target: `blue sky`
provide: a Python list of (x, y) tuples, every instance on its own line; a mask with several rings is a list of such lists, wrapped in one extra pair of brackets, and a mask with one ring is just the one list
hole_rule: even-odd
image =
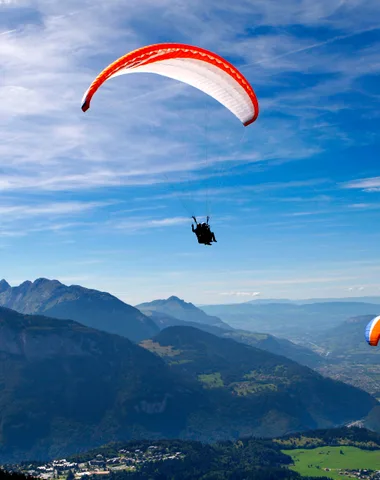
[[(376, 0), (240, 0), (178, 1), (160, 0), (83, 0), (0, 0), (0, 274), (13, 285), (44, 276), (111, 292), (130, 304), (176, 295), (195, 303), (223, 303), (248, 300), (256, 296), (297, 298), (372, 295), (380, 294), (380, 160), (380, 2)], [(106, 83), (94, 97), (91, 108), (85, 115), (80, 108), (82, 95), (98, 72), (118, 57), (139, 46), (166, 41), (189, 43), (217, 52), (242, 69), (258, 96), (261, 111), (257, 122), (246, 128), (226, 109), (197, 90), (172, 80), (148, 74), (117, 77)], [(190, 214), (201, 217), (209, 213), (218, 243), (210, 247), (198, 245), (190, 227)]]

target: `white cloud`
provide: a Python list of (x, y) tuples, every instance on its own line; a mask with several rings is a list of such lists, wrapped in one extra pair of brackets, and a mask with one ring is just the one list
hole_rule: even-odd
[(45, 216), (50, 215), (54, 216), (69, 215), (73, 215), (91, 210), (102, 207), (105, 207), (113, 204), (116, 202), (69, 202), (33, 205), (4, 205), (0, 204), (0, 215), (4, 220), (4, 217), (11, 217), (11, 219), (28, 217), (33, 216)]
[(309, 211), (297, 212), (287, 213), (283, 215), (285, 216), (296, 217), (300, 217), (316, 215), (324, 215), (332, 213), (330, 212), (332, 211), (320, 210), (311, 210)]
[[(235, 187), (203, 188), (191, 189), (175, 190), (174, 192), (160, 195), (156, 195), (148, 197), (137, 197), (136, 200), (151, 200), (153, 199), (160, 200), (179, 197), (189, 197), (194, 201), (198, 200), (203, 201), (206, 197), (215, 199), (226, 195), (235, 194), (241, 192), (258, 193), (291, 189), (300, 189), (309, 187), (326, 186), (331, 182), (327, 179), (320, 179), (316, 178), (314, 179), (298, 181), (278, 182), (273, 182), (259, 183), (255, 185), (240, 185)], [(231, 195), (231, 201), (233, 201), (233, 197)]]
[(363, 211), (364, 210), (376, 210), (380, 209), (380, 204), (378, 203), (360, 203), (356, 204), (353, 204), (349, 206), (354, 209)]
[[(321, 47), (343, 40), (365, 33), (377, 30), (380, 28), (379, 26), (374, 26), (359, 30), (343, 35), (334, 36), (323, 41), (304, 45), (290, 51), (288, 46), (284, 48), (284, 43), (281, 43), (281, 48), (285, 49), (284, 53), (281, 53), (276, 56), (270, 56), (257, 61), (251, 64), (247, 64), (240, 68), (244, 69), (252, 65), (258, 65), (266, 62), (275, 63), (279, 60), (286, 57), (301, 53)], [(288, 38), (284, 37), (284, 39), (289, 41), (289, 36)]]
[(156, 228), (164, 228), (189, 223), (189, 218), (185, 217), (177, 217), (156, 219), (148, 218), (141, 218), (141, 216), (138, 220), (130, 219), (125, 220), (118, 222), (113, 222), (110, 226), (119, 230), (130, 232), (153, 229)]
[(347, 290), (351, 292), (361, 292), (366, 289), (365, 288), (364, 286), (361, 286), (357, 287), (349, 287)]
[(375, 192), (380, 191), (380, 177), (369, 177), (371, 178), (367, 178), (359, 179), (348, 182), (342, 184), (341, 187), (345, 189), (359, 189), (368, 192)]
[[(121, 202), (110, 201), (88, 202), (81, 201), (49, 202), (46, 201), (42, 203), (36, 203), (22, 204), (16, 203), (0, 204), (0, 236), (7, 237), (23, 237), (31, 234), (46, 233), (62, 234), (67, 232), (97, 227), (100, 223), (99, 218), (93, 222), (85, 221), (81, 219), (93, 212), (114, 205)], [(66, 221), (62, 221), (63, 216)]]
[[(26, 222), (9, 223), (4, 229), (3, 225), (0, 225), (0, 236), (9, 237), (24, 237), (36, 233), (51, 232), (57, 234), (65, 232), (82, 230), (85, 228), (94, 228), (100, 224), (96, 223), (93, 223), (81, 221), (75, 222), (69, 222), (59, 223), (46, 221), (42, 223), (34, 224), (31, 222), (24, 223)], [(70, 239), (71, 244), (75, 242)]]

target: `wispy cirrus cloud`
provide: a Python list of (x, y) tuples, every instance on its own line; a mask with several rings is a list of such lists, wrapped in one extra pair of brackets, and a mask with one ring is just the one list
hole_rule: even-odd
[(128, 219), (117, 222), (113, 222), (110, 226), (118, 230), (129, 232), (161, 228), (171, 227), (183, 224), (189, 223), (189, 218), (185, 217), (158, 218), (153, 218), (141, 217), (138, 219)]
[[(172, 25), (173, 36), (191, 42), (195, 36), (205, 46), (246, 62), (254, 58), (260, 65), (244, 71), (255, 85), (268, 84), (268, 74), (273, 82), (284, 82), (272, 75), (304, 71), (306, 62), (317, 72), (347, 75), (351, 71), (352, 80), (369, 71), (369, 65), (375, 71), (376, 46), (353, 57), (339, 56), (338, 51), (323, 53), (317, 57), (308, 54), (311, 38), (301, 38), (283, 30), (299, 22), (310, 27), (321, 25), (343, 31), (351, 28), (354, 14), (358, 32), (368, 28), (369, 11), (376, 12), (376, 4), (367, 5), (366, 9), (327, 2), (319, 8), (309, 1), (302, 4), (289, 0), (283, 8), (272, 2), (259, 2), (253, 10), (250, 2), (242, 1), (233, 7), (227, 2), (212, 4), (178, 2), (167, 11), (168, 2), (132, 2), (128, 9), (139, 13), (137, 24), (123, 10), (122, 2), (114, 1), (107, 4), (82, 2), (83, 9), (71, 2), (61, 5), (57, 2), (25, 2), (35, 13), (17, 28), (3, 32), (1, 53), (2, 71), (0, 94), (3, 118), (0, 139), (0, 155), (8, 159), (0, 182), (0, 190), (32, 189), (52, 191), (148, 184), (163, 182), (162, 173), (199, 170), (202, 166), (200, 145), (194, 145), (194, 129), (199, 132), (199, 119), (205, 117), (205, 104), (216, 120), (210, 127), (209, 139), (219, 134), (221, 123), (238, 131), (238, 127), (225, 111), (188, 87), (149, 77), (111, 80), (98, 94), (91, 111), (84, 116), (78, 107), (82, 93), (101, 68), (120, 54), (153, 39), (155, 32), (147, 14), (154, 12), (162, 21), (160, 28)], [(323, 88), (329, 96), (334, 83), (321, 84), (309, 90), (299, 89), (289, 94), (279, 93), (275, 98), (261, 95), (263, 116), (249, 135), (255, 146), (248, 155), (244, 144), (225, 156), (224, 162), (265, 161), (309, 157), (322, 150), (310, 146), (310, 129), (306, 135), (295, 125), (300, 123), (308, 130), (307, 116), (300, 115), (300, 108), (310, 111), (315, 98), (316, 117), (322, 116), (317, 107), (331, 108), (319, 101)], [(255, 20), (254, 25), (271, 25), (276, 33), (247, 35), (248, 19)], [(272, 116), (281, 109), (289, 114), (303, 117), (284, 120)], [(330, 39), (312, 43), (313, 48), (331, 43)], [(236, 32), (243, 32), (243, 37), (236, 42)], [(199, 20), (205, 15), (213, 24), (208, 22)], [(86, 29), (83, 29), (83, 15), (86, 15)], [(353, 32), (341, 35), (343, 40)], [(339, 80), (338, 93), (343, 87)], [(115, 52), (110, 59), (109, 51)]]
[(365, 288), (364, 286), (361, 286), (357, 287), (349, 287), (347, 290), (351, 292), (361, 292), (366, 289)]
[(344, 183), (340, 186), (344, 189), (355, 189), (362, 190), (368, 192), (375, 192), (380, 191), (380, 177), (370, 177), (372, 178), (367, 178), (359, 179)]
[[(195, 200), (198, 199), (202, 201), (207, 197), (220, 198), (224, 195), (235, 194), (241, 192), (260, 193), (264, 192), (288, 190), (289, 189), (303, 189), (309, 187), (328, 186), (332, 183), (329, 179), (315, 178), (314, 179), (298, 181), (278, 182), (272, 182), (260, 183), (253, 185), (246, 185), (242, 184), (238, 186), (229, 187), (229, 186), (201, 188), (192, 188), (186, 185), (187, 189), (176, 189), (173, 191), (160, 195), (155, 195), (148, 197), (137, 197), (136, 200), (154, 200), (182, 197), (188, 197)], [(187, 181), (193, 180), (191, 177)]]
[(109, 206), (119, 202), (106, 201), (108, 202), (60, 202), (48, 204), (47, 203), (34, 205), (5, 205), (0, 203), (0, 214), (2, 218), (9, 217), (12, 219), (20, 219), (20, 218), (51, 215), (52, 216), (75, 215), (99, 208)]
[(361, 211), (368, 210), (376, 210), (380, 209), (380, 203), (356, 203), (358, 204), (354, 204), (350, 205), (350, 208)]
[(94, 230), (99, 227), (99, 222), (87, 222), (83, 221), (71, 222), (59, 222), (48, 220), (47, 221), (35, 223), (31, 222), (22, 223), (10, 222), (3, 222), (0, 226), (0, 236), (9, 237), (26, 237), (33, 234), (44, 234), (48, 233), (61, 234), (64, 232), (78, 235), (78, 232), (87, 229)]
[(293, 212), (284, 214), (284, 216), (297, 217), (302, 217), (316, 215), (323, 215), (330, 214), (331, 212), (331, 210), (308, 210), (310, 211)]
[[(31, 204), (9, 203), (0, 203), (0, 236), (7, 237), (24, 237), (32, 234), (47, 233), (53, 233), (58, 234), (64, 232), (83, 230), (85, 228), (94, 230), (100, 222), (95, 220), (92, 222), (84, 220), (90, 213), (94, 215), (99, 210), (118, 205), (117, 201), (82, 202), (78, 201), (54, 202), (50, 203), (45, 201), (45, 202)], [(65, 221), (61, 220), (65, 217)]]

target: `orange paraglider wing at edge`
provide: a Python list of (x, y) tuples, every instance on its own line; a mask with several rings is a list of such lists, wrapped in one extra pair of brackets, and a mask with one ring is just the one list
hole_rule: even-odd
[(380, 316), (378, 316), (369, 322), (366, 328), (365, 335), (368, 344), (372, 346), (377, 346), (380, 340)]

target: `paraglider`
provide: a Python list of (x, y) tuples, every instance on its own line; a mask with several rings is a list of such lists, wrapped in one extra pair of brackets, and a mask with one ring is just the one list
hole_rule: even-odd
[(365, 336), (367, 343), (371, 346), (377, 346), (380, 340), (380, 316), (377, 316), (369, 322), (366, 328), (365, 332)]
[(196, 234), (198, 241), (198, 243), (206, 245), (211, 245), (211, 242), (217, 242), (214, 232), (213, 233), (210, 229), (209, 223), (209, 217), (207, 217), (207, 223), (198, 223), (195, 216), (193, 216), (194, 221), (196, 225), (195, 229), (193, 224), (191, 225), (192, 229), (192, 231)]
[[(251, 124), (258, 118), (259, 108), (257, 97), (251, 85), (241, 72), (225, 59), (210, 51), (194, 46), (176, 43), (163, 43), (146, 46), (130, 52), (110, 64), (97, 76), (83, 96), (81, 109), (85, 112), (90, 108), (91, 101), (95, 93), (108, 79), (125, 74), (138, 73), (153, 73), (179, 81), (194, 87), (213, 98), (235, 115), (245, 127)], [(193, 216), (197, 226), (195, 230), (192, 224), (192, 231), (197, 234), (198, 242), (207, 245), (216, 242), (214, 233), (210, 231), (208, 223), (198, 224)]]

